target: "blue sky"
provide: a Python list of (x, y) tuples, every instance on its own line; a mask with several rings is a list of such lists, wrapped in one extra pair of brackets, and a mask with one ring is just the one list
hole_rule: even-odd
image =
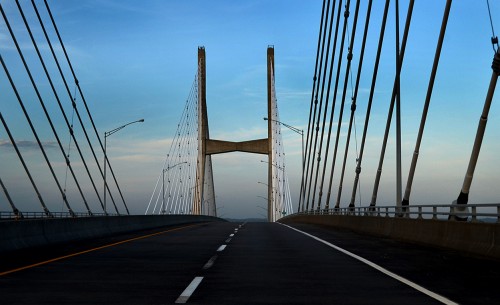
[[(197, 69), (197, 46), (205, 46), (207, 55), (207, 99), (211, 138), (239, 141), (266, 137), (266, 75), (266, 47), (274, 44), (276, 61), (276, 88), (281, 120), (306, 131), (322, 1), (149, 1), (87, 0), (82, 1), (49, 1), (53, 13), (100, 133), (143, 117), (144, 123), (131, 126), (108, 139), (109, 157), (133, 213), (142, 213), (147, 204), (178, 122)], [(455, 1), (452, 6), (448, 27), (423, 140), (411, 200), (412, 204), (450, 203), (459, 193), (491, 74), (492, 47), (490, 42), (491, 32), (485, 1)], [(416, 2), (402, 75), (403, 155), (403, 188), (405, 183), (417, 132), (445, 1)], [(261, 156), (236, 153), (213, 157), (219, 214), (229, 217), (259, 217), (264, 201), (256, 196), (266, 196), (266, 189), (256, 181), (266, 181), (266, 166), (260, 162)], [(394, 76), (394, 13), (392, 5), (370, 125), (361, 179), (361, 204), (367, 204), (371, 194)], [(499, 194), (495, 187), (500, 179), (498, 93), (493, 102), (483, 147), (471, 191), (471, 202), (497, 202)], [(375, 0), (367, 47), (356, 116), (358, 138), (360, 142), (383, 4)], [(9, 185), (13, 198), (27, 209), (39, 209), (33, 194), (25, 194), (26, 180), (11, 148), (0, 147), (1, 176)], [(13, 95), (2, 71), (0, 75), (0, 106), (18, 140), (34, 141), (17, 106), (12, 106)], [(0, 51), (27, 100), (34, 98), (4, 22), (0, 19)], [(297, 204), (300, 185), (300, 136), (290, 131), (284, 131), (285, 148), (294, 204)], [(13, 0), (0, 0), (30, 61), (43, 89), (48, 90)], [(379, 195), (379, 204), (393, 204), (395, 199), (394, 134), (392, 130)], [(350, 149), (343, 196), (344, 200), (350, 198), (356, 156), (354, 142)], [(495, 29), (500, 33), (500, 3), (491, 0)], [(29, 20), (35, 16), (28, 1), (20, 1)], [(358, 28), (362, 30), (367, 2), (362, 1)], [(55, 141), (44, 124), (40, 131), (45, 142)], [(39, 154), (32, 152), (31, 167), (42, 167)], [(401, 1), (401, 33), (408, 1)], [(0, 195), (0, 210), (8, 210), (5, 197)], [(354, 49), (359, 50), (361, 35), (358, 31)], [(29, 109), (34, 113), (41, 113), (34, 102)], [(60, 201), (47, 186), (44, 192)], [(353, 73), (357, 70), (358, 63), (355, 55), (353, 62)], [(7, 140), (2, 127), (0, 141)], [(53, 203), (54, 210), (60, 209), (60, 203)], [(347, 129), (343, 123), (343, 140)], [(334, 194), (339, 183), (334, 181)], [(345, 144), (339, 146), (342, 155)], [(349, 120), (346, 111), (343, 121)]]

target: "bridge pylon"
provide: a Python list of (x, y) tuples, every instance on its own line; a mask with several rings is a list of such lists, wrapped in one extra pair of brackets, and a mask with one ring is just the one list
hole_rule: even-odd
[(279, 204), (275, 190), (277, 165), (274, 162), (274, 156), (273, 149), (277, 146), (273, 142), (279, 128), (276, 117), (277, 108), (274, 87), (274, 46), (269, 46), (267, 50), (267, 64), (268, 118), (273, 118), (268, 120), (268, 137), (266, 138), (236, 142), (213, 139), (210, 138), (207, 110), (206, 95), (206, 56), (204, 47), (198, 47), (198, 151), (195, 192), (193, 207), (193, 214), (201, 214), (213, 216), (217, 216), (211, 156), (215, 154), (234, 152), (242, 152), (268, 155), (268, 221), (274, 221), (279, 218)]

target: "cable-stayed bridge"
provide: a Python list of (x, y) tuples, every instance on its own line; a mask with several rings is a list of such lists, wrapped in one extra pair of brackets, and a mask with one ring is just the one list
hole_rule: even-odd
[(273, 222), (285, 215), (293, 213), (289, 185), (286, 174), (285, 155), (281, 133), (281, 123), (279, 117), (274, 80), (274, 47), (267, 48), (268, 88), (268, 138), (236, 142), (210, 139), (209, 132), (206, 97), (206, 84), (205, 49), (201, 46), (198, 51), (198, 72), (185, 106), (183, 114), (173, 141), (153, 193), (146, 209), (146, 214), (197, 214), (217, 216), (216, 209), (215, 191), (211, 155), (238, 151), (243, 152), (268, 155), (268, 219)]
[[(205, 47), (198, 47), (197, 70), (172, 142), (160, 167), (151, 195), (144, 203), (145, 215), (130, 215), (126, 199), (126, 187), (119, 182), (106, 152), (107, 137), (132, 124), (145, 122), (141, 118), (104, 133), (98, 131), (81, 85), (47, 1), (15, 2), (16, 15), (8, 15), (2, 7), (2, 41), (8, 40), (9, 48), (1, 54), (1, 161), (0, 181), (3, 193), (1, 197), (2, 261), (6, 262), (0, 271), (3, 297), (10, 303), (127, 303), (133, 304), (186, 303), (335, 303), (361, 304), (494, 303), (500, 297), (494, 284), (500, 273), (498, 240), (500, 207), (499, 203), (479, 204), (468, 200), (476, 164), (481, 157), (482, 141), (500, 70), (500, 52), (493, 25), (491, 77), (483, 104), (477, 109), (479, 122), (469, 162), (462, 165), (466, 169), (464, 181), (454, 203), (422, 205), (411, 202), (410, 197), (444, 40), (452, 1), (445, 1), (436, 45), (425, 46), (433, 50), (430, 73), (420, 122), (403, 194), (402, 151), (401, 106), (404, 102), (405, 53), (411, 34), (414, 1), (408, 1), (406, 15), (400, 20), (398, 2), (385, 1), (380, 11), (372, 11), (373, 1), (325, 1), (322, 8), (311, 96), (307, 104), (308, 124), (304, 132), (281, 121), (279, 111), (274, 46), (267, 47), (267, 137), (253, 140), (228, 141), (210, 136)], [(217, 202), (212, 155), (239, 152), (267, 155), (267, 219), (269, 223), (228, 223), (217, 217)], [(300, 189), (293, 189), (288, 177), (282, 126), (303, 135), (305, 141), (301, 155)], [(380, 142), (381, 150), (378, 160), (363, 159), (372, 115), (384, 115), (389, 110)], [(396, 20), (392, 70), (381, 70), (381, 58), (389, 56), (384, 48), (390, 26), (386, 22), (391, 15)], [(365, 162), (377, 169), (369, 203), (361, 200), (361, 182)], [(381, 113), (371, 114), (378, 90), (389, 91), (390, 103)], [(381, 184), (384, 162), (396, 165), (396, 185)], [(396, 191), (395, 204), (377, 204), (380, 186)], [(395, 129), (395, 158), (385, 157), (391, 129)], [(380, 77), (390, 78), (388, 88), (379, 88)], [(23, 285), (29, 281), (38, 287), (27, 293)], [(371, 87), (361, 99), (362, 83)], [(355, 114), (365, 106), (364, 120)], [(347, 178), (347, 171), (354, 172), (352, 185)], [(27, 132), (35, 141), (22, 141)], [(371, 39), (376, 42), (371, 50), (366, 43)], [(376, 13), (378, 28), (371, 23)], [(356, 118), (364, 131), (357, 130)]]

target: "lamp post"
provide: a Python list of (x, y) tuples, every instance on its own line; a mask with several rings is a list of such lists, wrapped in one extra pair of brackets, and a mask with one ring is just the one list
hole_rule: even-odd
[(107, 144), (107, 137), (117, 132), (127, 126), (131, 124), (137, 123), (140, 122), (144, 122), (144, 119), (140, 119), (123, 125), (112, 130), (104, 132), (104, 197), (104, 212), (106, 216), (107, 214), (106, 201), (106, 190), (107, 186), (106, 177), (106, 170), (108, 161), (107, 156), (106, 150)]
[(165, 214), (165, 205), (164, 201), (165, 197), (165, 183), (164, 179), (165, 173), (166, 172), (171, 169), (182, 164), (188, 163), (189, 162), (185, 161), (172, 165), (174, 166), (168, 166), (162, 170), (162, 206), (161, 213), (164, 214)]
[(298, 134), (301, 135), (302, 149), (302, 168), (304, 168), (304, 140), (303, 138), (304, 134), (303, 130), (301, 130), (297, 128), (290, 125), (284, 123), (280, 121), (272, 119), (268, 119), (267, 117), (262, 118), (267, 121), (268, 120), (275, 122), (284, 126)]
[[(265, 117), (262, 119), (267, 120), (269, 120), (275, 122), (284, 126), (298, 134), (301, 135), (302, 153), (302, 170), (301, 189), (301, 193), (303, 196), (304, 178), (305, 163), (304, 146), (304, 131), (290, 125), (289, 125), (277, 120), (271, 119)], [(299, 198), (299, 210), (302, 200), (302, 198)]]

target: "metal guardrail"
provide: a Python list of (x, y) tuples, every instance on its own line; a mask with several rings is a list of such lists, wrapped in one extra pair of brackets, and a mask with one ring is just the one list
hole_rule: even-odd
[(81, 212), (75, 212), (72, 214), (68, 212), (52, 212), (48, 215), (43, 212), (20, 212), (16, 215), (14, 212), (10, 212), (0, 211), (0, 220), (11, 220), (32, 219), (55, 218), (71, 218), (92, 217), (115, 216), (120, 216), (117, 214), (112, 214), (108, 213), (107, 215), (104, 213), (90, 213), (92, 214)]
[(420, 219), (458, 220), (476, 222), (487, 222), (500, 223), (500, 203), (493, 203), (491, 204), (469, 204), (465, 206), (460, 206), (455, 204), (447, 205), (411, 205), (402, 207), (394, 206), (377, 206), (355, 207), (347, 207), (339, 208), (310, 210), (297, 213), (289, 216), (298, 215), (340, 215), (363, 216), (388, 217), (402, 217)]

